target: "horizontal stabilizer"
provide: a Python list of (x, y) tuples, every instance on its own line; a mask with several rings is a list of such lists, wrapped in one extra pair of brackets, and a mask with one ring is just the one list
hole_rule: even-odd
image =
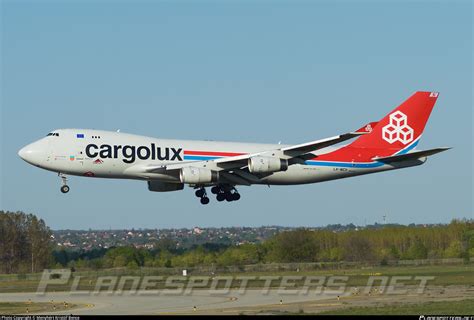
[(430, 156), (450, 149), (452, 149), (451, 148), (444, 148), (437, 148), (426, 150), (422, 150), (409, 153), (405, 154), (386, 157), (376, 157), (372, 159), (375, 161), (386, 163), (399, 162), (403, 161), (419, 159), (420, 158)]

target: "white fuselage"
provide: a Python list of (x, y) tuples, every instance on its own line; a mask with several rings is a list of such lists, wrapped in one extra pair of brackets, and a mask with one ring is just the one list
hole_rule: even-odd
[[(64, 174), (105, 178), (137, 179), (151, 181), (180, 182), (179, 177), (173, 174), (144, 172), (143, 167), (165, 165), (174, 163), (211, 160), (222, 157), (253, 153), (281, 148), (283, 145), (209, 141), (167, 140), (117, 132), (85, 129), (61, 129), (21, 149), (19, 154), (25, 161), (44, 169)], [(423, 161), (408, 161), (397, 165), (376, 163), (360, 166), (356, 163), (341, 163), (326, 161), (309, 160), (301, 164), (293, 164), (285, 171), (275, 172), (265, 176), (251, 184), (287, 185), (313, 183), (364, 174), (407, 167), (421, 164)], [(328, 153), (338, 148), (329, 147), (318, 151), (315, 155)]]

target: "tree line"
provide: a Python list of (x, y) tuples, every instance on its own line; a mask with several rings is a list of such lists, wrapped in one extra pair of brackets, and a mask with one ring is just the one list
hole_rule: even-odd
[(137, 248), (130, 246), (84, 251), (71, 251), (56, 247), (51, 238), (51, 231), (42, 220), (33, 215), (20, 212), (8, 212), (0, 211), (0, 273), (16, 273), (37, 272), (49, 267), (66, 267), (81, 269), (160, 267), (231, 266), (254, 264), (300, 262), (338, 262), (342, 261), (367, 262), (382, 265), (392, 260), (430, 259), (437, 258), (463, 258), (467, 260), (474, 255), (474, 220), (453, 220), (449, 225), (433, 226), (388, 226), (378, 229), (366, 229), (338, 232), (327, 230), (309, 230), (303, 228), (282, 232), (261, 243), (250, 243), (235, 245), (208, 243), (187, 249), (179, 248), (176, 242), (170, 239), (161, 239), (156, 242), (154, 249)]
[(62, 265), (78, 268), (89, 268), (96, 269), (107, 268), (172, 267), (219, 266), (231, 266), (264, 263), (317, 262), (363, 261), (382, 265), (394, 260), (433, 259), (440, 258), (463, 258), (467, 261), (470, 257), (474, 257), (474, 220), (454, 220), (448, 225), (433, 227), (416, 227), (390, 226), (380, 229), (369, 229), (340, 232), (321, 230), (315, 231), (304, 229), (282, 232), (262, 243), (253, 244), (249, 243), (236, 246), (212, 246), (206, 245), (196, 246), (187, 250), (178, 249), (173, 241), (166, 239), (158, 241), (155, 250), (137, 249), (131, 246), (114, 248), (105, 251), (102, 257), (89, 259), (85, 257), (76, 260), (72, 260)]
[(53, 247), (51, 240), (51, 232), (42, 219), (38, 219), (35, 215), (21, 212), (10, 212), (0, 211), (0, 273), (17, 273), (38, 272), (51, 265), (53, 261), (51, 255)]

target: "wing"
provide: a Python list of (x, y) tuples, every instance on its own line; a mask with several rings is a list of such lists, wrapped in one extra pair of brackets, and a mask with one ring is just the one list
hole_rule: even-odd
[(328, 138), (282, 148), (270, 150), (265, 150), (260, 152), (204, 161), (192, 161), (176, 163), (159, 166), (149, 166), (145, 167), (145, 172), (150, 173), (163, 173), (178, 170), (188, 166), (199, 167), (205, 167), (209, 169), (219, 171), (221, 176), (228, 180), (232, 180), (239, 184), (249, 184), (253, 182), (259, 181), (262, 175), (256, 175), (249, 172), (246, 168), (249, 158), (257, 156), (266, 156), (277, 157), (281, 159), (288, 160), (289, 165), (303, 162), (316, 156), (313, 152), (342, 142), (364, 134), (370, 133), (373, 126), (375, 126), (376, 122), (372, 122), (355, 131)]

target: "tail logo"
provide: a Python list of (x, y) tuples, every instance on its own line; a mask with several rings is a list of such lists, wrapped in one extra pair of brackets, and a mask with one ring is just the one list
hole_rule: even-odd
[(389, 143), (392, 144), (397, 141), (401, 142), (405, 145), (413, 141), (414, 137), (414, 130), (408, 124), (408, 120), (406, 115), (400, 111), (396, 111), (389, 116), (390, 120), (389, 124), (383, 127), (382, 132), (382, 138)]

